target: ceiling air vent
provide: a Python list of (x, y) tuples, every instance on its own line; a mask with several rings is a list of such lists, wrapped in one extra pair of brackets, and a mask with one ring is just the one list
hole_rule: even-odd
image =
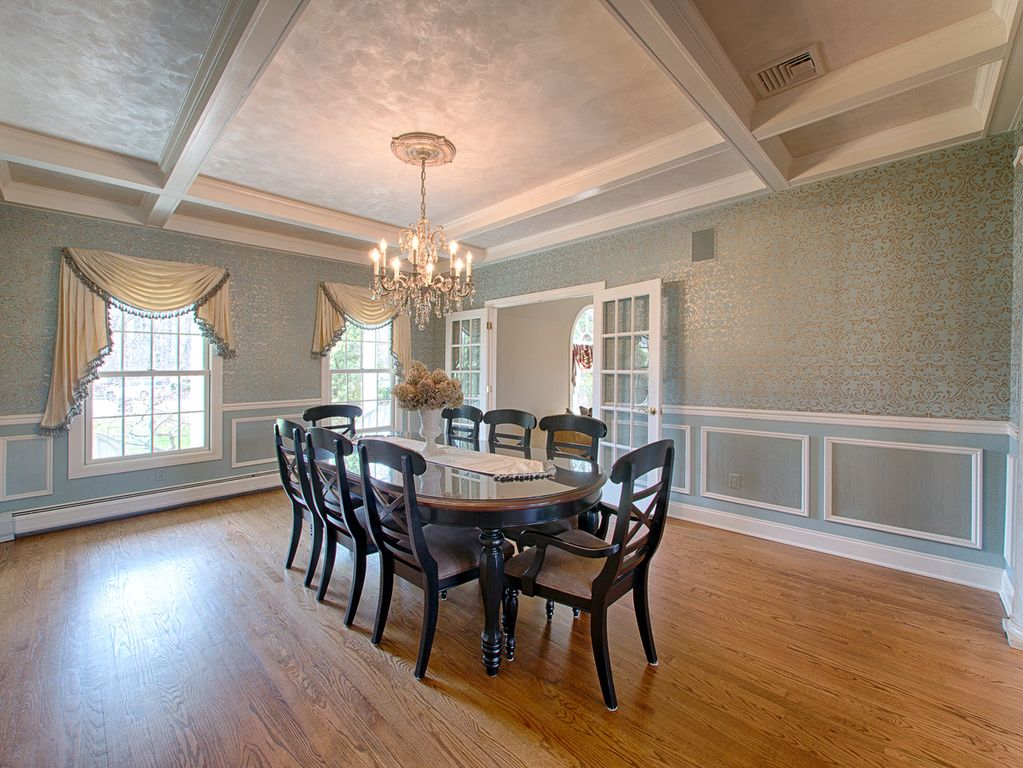
[(819, 77), (826, 71), (818, 44), (814, 43), (806, 48), (792, 53), (750, 73), (750, 77), (762, 98)]

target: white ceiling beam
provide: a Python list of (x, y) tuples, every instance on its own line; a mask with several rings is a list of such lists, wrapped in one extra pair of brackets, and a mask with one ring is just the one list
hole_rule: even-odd
[(163, 193), (148, 196), (144, 205), (147, 209), (146, 223), (153, 226), (163, 226), (197, 176), (209, 153), (268, 65), (309, 0), (228, 0), (163, 152), (160, 165), (165, 174)]
[(764, 193), (766, 188), (759, 176), (751, 170), (676, 193), (587, 219), (488, 248), (486, 263), (527, 254), (607, 233), (630, 226), (686, 212), (692, 212), (708, 207)]
[(779, 138), (758, 142), (749, 129), (755, 99), (691, 0), (602, 0), (612, 14), (635, 38), (693, 103), (746, 160), (768, 187), (777, 191), (788, 187), (787, 174), (791, 157)]
[(163, 178), (159, 166), (154, 163), (4, 125), (0, 125), (0, 160), (123, 187), (133, 188), (145, 192), (157, 192), (162, 189)]
[(872, 134), (840, 145), (793, 159), (791, 183), (801, 184), (908, 157), (978, 138), (984, 135), (986, 117), (971, 105)]
[(449, 239), (460, 240), (580, 201), (656, 174), (682, 166), (724, 151), (729, 146), (709, 123), (702, 122), (697, 125), (533, 188), (449, 222), (445, 227)]
[(6, 161), (0, 160), (0, 200), (8, 200), (9, 189), (13, 183), (9, 164)]
[(1023, 17), (1023, 3), (1018, 0), (997, 0), (994, 5), (996, 11), (1005, 19), (1008, 26), (1008, 44), (1005, 56), (991, 86), (993, 96), (988, 102), (986, 130), (988, 134), (994, 134), (1018, 127), (1021, 110), (1023, 106), (1023, 44), (1018, 40), (1021, 21)]
[(1005, 19), (988, 10), (828, 73), (799, 87), (759, 100), (752, 114), (753, 136), (761, 140), (819, 121), (948, 76), (998, 61), (1005, 53), (1009, 29)]
[(344, 247), (293, 236), (208, 220), (176, 213), (169, 218), (164, 229), (259, 247), (365, 265), (367, 270), (368, 281), (370, 263), (365, 253)]
[(142, 213), (140, 207), (121, 202), (117, 202), (79, 194), (22, 183), (15, 182), (7, 185), (3, 196), (7, 202), (34, 207), (132, 224), (143, 224)]
[(391, 243), (397, 243), (399, 228), (392, 225), (285, 198), (222, 181), (200, 176), (190, 187), (183, 199), (210, 207), (249, 215), (264, 219), (290, 224), (373, 243), (385, 236)]

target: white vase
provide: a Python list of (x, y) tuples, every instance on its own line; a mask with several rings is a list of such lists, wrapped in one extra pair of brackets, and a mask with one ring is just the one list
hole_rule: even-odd
[(419, 411), (421, 422), (420, 434), (425, 443), (422, 453), (425, 455), (430, 455), (439, 452), (440, 448), (436, 441), (442, 435), (441, 416), (441, 409), (422, 409)]

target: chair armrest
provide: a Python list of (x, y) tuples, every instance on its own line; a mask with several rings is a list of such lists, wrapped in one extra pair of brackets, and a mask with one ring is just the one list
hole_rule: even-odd
[(518, 543), (523, 547), (534, 546), (540, 549), (544, 549), (548, 546), (552, 546), (578, 556), (593, 558), (608, 557), (618, 552), (620, 546), (616, 543), (601, 542), (601, 546), (588, 546), (563, 540), (555, 536), (538, 532), (529, 531), (520, 536)]

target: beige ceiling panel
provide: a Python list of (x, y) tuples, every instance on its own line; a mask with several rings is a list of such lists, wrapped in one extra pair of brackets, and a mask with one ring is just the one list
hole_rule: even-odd
[(782, 135), (784, 143), (794, 157), (800, 157), (901, 125), (970, 105), (974, 95), (977, 73), (975, 69), (952, 76), (795, 130)]
[(736, 68), (751, 86), (747, 73), (813, 42), (819, 42), (828, 69), (834, 70), (991, 8), (991, 0), (810, 0), (727, 0), (694, 0), (695, 4)]
[(429, 214), (441, 223), (698, 123), (701, 117), (603, 7), (592, 0), (518, 0), (506, 3), (444, 0), (427, 4), (412, 0), (382, 4), (313, 0), (202, 169), (206, 175), (373, 219), (404, 226), (418, 213), (419, 170), (399, 163), (389, 150), (391, 136), (416, 129), (446, 134), (458, 148), (454, 164), (432, 169), (428, 175)]
[(0, 3), (0, 122), (69, 140), (153, 161), (158, 159), (224, 4), (221, 0), (10, 0)]

